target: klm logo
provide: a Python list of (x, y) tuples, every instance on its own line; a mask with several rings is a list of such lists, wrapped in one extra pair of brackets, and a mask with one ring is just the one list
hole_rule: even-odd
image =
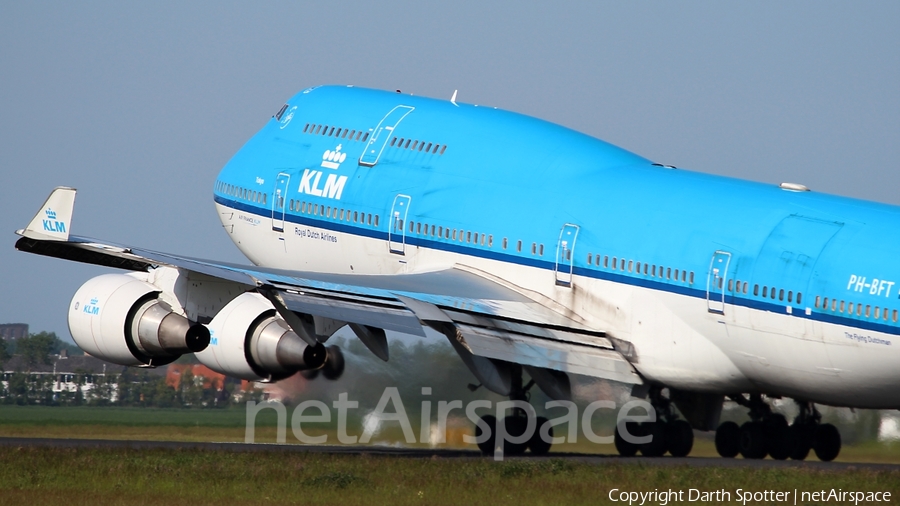
[(83, 313), (94, 316), (99, 315), (100, 309), (98, 305), (98, 298), (92, 298), (89, 304), (84, 305), (82, 311)]
[(45, 210), (45, 214), (47, 218), (42, 220), (42, 223), (44, 231), (60, 233), (66, 233), (65, 223), (56, 220), (57, 217), (56, 212), (49, 208)]
[[(347, 176), (340, 176), (332, 173), (323, 178), (324, 171), (317, 170), (305, 169), (303, 173), (298, 191), (299, 193), (332, 199), (340, 200), (345, 185), (347, 180)], [(341, 163), (346, 160), (347, 154), (341, 152), (342, 146), (338, 145), (334, 151), (330, 150), (325, 151), (322, 158), (321, 167), (334, 170), (339, 169)]]

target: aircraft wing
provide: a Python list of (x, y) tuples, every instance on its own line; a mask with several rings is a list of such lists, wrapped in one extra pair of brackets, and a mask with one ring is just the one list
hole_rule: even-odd
[(585, 325), (489, 275), (460, 266), (439, 271), (396, 275), (347, 275), (283, 270), (198, 259), (69, 235), (75, 189), (58, 187), (26, 229), (18, 231), (17, 249), (34, 254), (135, 271), (147, 271), (163, 266), (186, 270), (239, 284), (258, 291), (267, 297), (290, 323), (289, 312), (302, 313), (347, 323), (424, 336), (422, 325), (449, 325), (454, 328), (456, 341), (473, 355), (640, 385), (642, 380), (629, 361), (634, 360), (629, 346)]

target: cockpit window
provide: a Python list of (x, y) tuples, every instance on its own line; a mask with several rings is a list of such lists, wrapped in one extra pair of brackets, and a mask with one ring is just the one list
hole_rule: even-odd
[(289, 106), (289, 104), (285, 103), (275, 116), (276, 121), (281, 121), (281, 119), (285, 112)]

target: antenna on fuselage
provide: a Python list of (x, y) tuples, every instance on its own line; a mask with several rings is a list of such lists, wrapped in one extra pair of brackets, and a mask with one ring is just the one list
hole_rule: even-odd
[(458, 107), (456, 101), (458, 90), (454, 90), (454, 91), (450, 100), (450, 101), (453, 105)]

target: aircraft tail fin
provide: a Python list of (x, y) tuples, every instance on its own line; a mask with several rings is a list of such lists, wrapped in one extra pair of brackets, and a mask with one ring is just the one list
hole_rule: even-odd
[(51, 193), (43, 205), (25, 229), (16, 231), (18, 235), (34, 239), (58, 241), (67, 241), (73, 213), (76, 189), (67, 187), (57, 187)]

